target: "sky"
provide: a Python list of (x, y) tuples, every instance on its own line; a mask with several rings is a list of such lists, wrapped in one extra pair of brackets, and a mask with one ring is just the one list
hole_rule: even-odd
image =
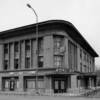
[[(100, 0), (0, 0), (0, 32), (11, 29), (27, 25), (32, 24), (36, 22), (36, 17), (34, 13), (31, 9), (30, 9), (25, 5), (28, 3), (34, 8), (38, 16), (38, 20), (39, 22), (48, 20), (59, 19), (68, 21), (72, 23), (79, 31), (88, 42), (94, 49), (98, 54), (99, 56), (100, 54), (100, 44), (99, 46), (100, 40)], [(96, 65), (100, 65), (100, 58), (98, 57), (95, 62), (96, 62)]]

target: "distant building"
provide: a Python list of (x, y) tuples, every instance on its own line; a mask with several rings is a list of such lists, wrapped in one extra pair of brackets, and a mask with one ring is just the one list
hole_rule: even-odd
[(97, 79), (97, 86), (99, 86), (100, 88), (100, 70), (99, 67), (96, 71)]
[[(69, 92), (75, 90), (80, 90), (78, 89), (83, 88), (87, 89), (96, 86), (96, 75), (94, 74), (95, 70), (95, 57), (98, 57), (98, 55), (88, 43), (74, 26), (74, 25), (69, 22), (62, 20), (49, 20), (51, 21), (47, 21), (39, 23), (39, 36), (38, 41), (39, 39), (38, 52), (38, 82), (37, 81), (38, 89), (39, 92), (48, 93), (60, 93)], [(27, 92), (28, 91), (36, 91), (36, 75), (37, 71), (36, 54), (36, 24), (32, 24), (34, 25), (29, 25), (22, 27), (5, 31), (0, 33), (0, 90), (3, 91), (23, 91)]]

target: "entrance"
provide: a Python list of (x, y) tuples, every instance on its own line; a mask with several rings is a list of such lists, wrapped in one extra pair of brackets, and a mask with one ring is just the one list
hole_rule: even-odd
[(12, 78), (11, 77), (10, 84), (10, 91), (14, 91), (15, 89), (15, 80)]
[(54, 79), (54, 93), (62, 93), (66, 92), (66, 84), (67, 86), (66, 82), (67, 83), (65, 79), (57, 78), (59, 79)]
[(15, 91), (18, 87), (18, 77), (12, 77), (14, 78), (10, 77), (3, 77), (2, 80), (3, 85), (2, 83), (2, 89), (5, 91)]

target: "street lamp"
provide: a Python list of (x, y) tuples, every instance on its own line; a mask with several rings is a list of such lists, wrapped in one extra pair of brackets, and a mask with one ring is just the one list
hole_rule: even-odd
[(28, 5), (27, 3), (27, 7), (31, 9), (34, 13), (36, 17), (36, 58), (37, 56), (36, 61), (37, 59), (36, 64), (36, 93), (38, 93), (38, 16), (36, 12), (29, 3)]

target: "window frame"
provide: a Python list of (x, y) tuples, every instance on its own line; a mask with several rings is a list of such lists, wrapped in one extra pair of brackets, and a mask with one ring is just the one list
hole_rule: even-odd
[[(17, 70), (19, 69), (19, 59), (14, 59), (14, 64), (14, 69)], [(15, 64), (17, 64), (17, 67), (16, 69), (15, 65), (16, 66)], [(17, 61), (17, 63), (15, 62)]]
[(56, 35), (58, 36), (53, 36), (54, 44), (54, 52), (60, 52), (60, 48), (63, 47), (64, 47), (64, 40), (65, 42), (64, 36)]
[[(39, 68), (43, 68), (44, 64), (44, 58), (43, 56), (38, 56), (38, 66)], [(39, 60), (42, 59), (43, 61)], [(41, 64), (40, 65), (40, 63), (41, 63)], [(41, 67), (41, 65), (42, 65), (42, 66)]]
[[(4, 60), (4, 65), (3, 70), (8, 70), (9, 68), (9, 61), (8, 60)], [(5, 67), (6, 64), (7, 67)]]
[(63, 67), (64, 63), (64, 56), (62, 55), (54, 55), (54, 66), (58, 68), (61, 67)]
[[(25, 57), (25, 69), (29, 69), (31, 66), (31, 61), (30, 57)], [(30, 67), (27, 67), (28, 66)]]

